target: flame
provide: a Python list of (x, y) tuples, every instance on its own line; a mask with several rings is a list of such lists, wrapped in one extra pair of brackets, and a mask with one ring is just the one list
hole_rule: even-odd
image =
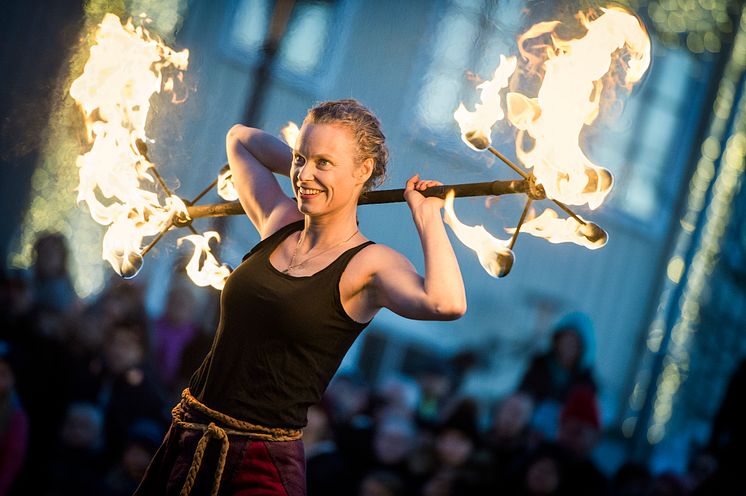
[(299, 129), (296, 123), (289, 121), (287, 125), (281, 130), (281, 135), (283, 139), (291, 148), (295, 148), (295, 144), (299, 133)]
[(162, 205), (156, 192), (140, 188), (140, 182), (153, 183), (154, 179), (148, 171), (153, 165), (138, 149), (138, 142), (150, 143), (145, 131), (151, 96), (161, 90), (163, 69), (184, 71), (188, 63), (188, 50), (177, 52), (152, 37), (144, 28), (133, 26), (131, 19), (123, 26), (118, 17), (107, 13), (99, 26), (83, 74), (72, 83), (69, 93), (79, 105), (84, 115), (87, 136), (92, 145), (88, 152), (78, 157), (76, 161), (79, 171), (78, 202), (85, 202), (93, 219), (100, 224), (109, 226), (103, 240), (102, 255), (121, 276), (130, 277), (135, 275), (142, 263), (140, 254), (143, 237), (157, 234), (174, 215), (186, 215), (186, 208), (179, 198), (172, 195)]
[[(518, 38), (522, 73), (540, 78), (540, 86), (535, 97), (516, 91), (508, 92), (505, 98), (508, 122), (517, 129), (516, 156), (534, 175), (549, 197), (571, 205), (587, 205), (592, 209), (598, 208), (611, 190), (614, 178), (608, 170), (592, 162), (580, 148), (580, 135), (584, 127), (593, 123), (598, 115), (605, 82), (615, 67), (621, 66), (623, 70), (622, 84), (629, 89), (642, 78), (650, 64), (650, 40), (644, 27), (637, 17), (620, 7), (600, 8), (601, 15), (592, 20), (581, 12), (577, 16), (586, 32), (580, 38), (562, 39), (557, 32), (562, 23), (556, 20), (536, 23)], [(454, 115), (461, 129), (462, 138), (472, 148), (483, 150), (489, 146), (491, 127), (504, 116), (498, 93), (515, 71), (515, 59), (502, 57), (488, 90), (481, 91), (482, 104), (477, 104), (474, 112), (468, 112), (461, 104)], [(595, 250), (606, 243), (607, 235), (598, 225), (585, 221), (584, 225), (574, 219), (559, 219), (555, 211), (547, 210), (540, 216), (525, 223), (521, 230), (554, 242), (573, 242)]]
[(201, 235), (189, 235), (181, 238), (176, 242), (179, 247), (184, 240), (190, 241), (194, 245), (195, 249), (186, 267), (186, 272), (194, 283), (201, 287), (211, 286), (218, 290), (222, 290), (226, 280), (230, 274), (230, 269), (225, 265), (220, 265), (210, 250), (209, 243), (210, 239), (215, 239), (220, 243), (220, 237), (218, 233), (214, 231), (209, 231)]
[[(587, 224), (582, 224), (572, 218), (559, 218), (558, 214), (552, 209), (546, 209), (541, 215), (524, 223), (521, 227), (521, 231), (547, 240), (552, 243), (561, 243), (570, 242), (594, 250), (603, 247), (607, 242), (608, 238), (605, 232), (595, 224), (579, 217)], [(516, 228), (507, 228), (506, 232), (513, 234)]]
[(444, 220), (450, 226), (454, 233), (462, 243), (477, 253), (481, 265), (492, 277), (503, 277), (510, 271), (514, 258), (512, 250), (508, 246), (508, 242), (497, 238), (488, 233), (482, 225), (468, 226), (464, 224), (457, 218), (453, 206), (455, 194), (453, 190), (449, 190), (446, 196), (444, 206)]
[(501, 98), (499, 92), (508, 85), (509, 79), (515, 70), (517, 61), (515, 57), (506, 57), (500, 54), (500, 63), (493, 73), (493, 78), (478, 85), (477, 89), (480, 93), (480, 103), (476, 103), (474, 112), (469, 112), (461, 102), (453, 116), (459, 124), (463, 141), (469, 146), (476, 150), (484, 150), (490, 143), (491, 128), (498, 120), (502, 120), (505, 116), (501, 106)]
[(650, 63), (650, 42), (643, 26), (635, 16), (621, 9), (603, 7), (601, 16), (591, 21), (581, 14), (580, 19), (587, 31), (582, 38), (563, 40), (556, 33), (558, 21), (538, 23), (519, 38), (519, 46), (530, 67), (543, 59), (526, 49), (527, 43), (549, 34), (549, 45), (538, 45), (545, 61), (541, 69), (543, 76), (537, 97), (533, 98), (518, 92), (512, 92), (507, 95), (508, 120), (519, 130), (516, 145), (516, 154), (520, 161), (530, 168), (549, 197), (571, 205), (587, 204), (590, 209), (597, 209), (611, 190), (613, 178), (608, 170), (593, 163), (580, 148), (579, 139), (583, 126), (592, 124), (598, 114), (604, 78), (616, 60), (625, 53), (627, 59), (624, 83), (629, 87), (643, 76)]
[(220, 197), (227, 201), (235, 201), (239, 198), (233, 182), (232, 172), (230, 168), (226, 166), (221, 171), (218, 177), (217, 192)]
[[(188, 66), (188, 50), (175, 51), (153, 37), (141, 26), (135, 27), (130, 19), (123, 26), (117, 16), (106, 13), (96, 33), (96, 44), (92, 47), (82, 75), (73, 82), (69, 92), (83, 110), (88, 140), (93, 143), (90, 150), (76, 159), (79, 172), (78, 202), (85, 202), (93, 219), (100, 224), (109, 226), (103, 238), (102, 257), (123, 277), (135, 277), (142, 265), (142, 244), (145, 237), (155, 235), (171, 224), (174, 217), (189, 219), (186, 204), (176, 196), (168, 196), (162, 204), (157, 193), (140, 186), (154, 183), (154, 177), (148, 171), (155, 166), (145, 155), (145, 144), (153, 141), (146, 136), (145, 128), (150, 108), (150, 98), (162, 90), (172, 92), (174, 102), (184, 101), (185, 96), (176, 97), (175, 80), (183, 84), (183, 72)], [(221, 287), (227, 267), (219, 267), (206, 242), (192, 241), (197, 249), (192, 257), (190, 275), (197, 284)], [(178, 71), (163, 82), (163, 70)], [(195, 268), (204, 252), (206, 258), (201, 270)]]

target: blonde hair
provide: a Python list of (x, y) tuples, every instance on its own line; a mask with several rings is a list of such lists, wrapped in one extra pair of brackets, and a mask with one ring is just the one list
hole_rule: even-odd
[(382, 183), (385, 176), (389, 155), (385, 142), (385, 136), (381, 129), (380, 121), (372, 112), (355, 99), (343, 99), (319, 103), (311, 108), (306, 115), (305, 122), (317, 124), (341, 124), (353, 132), (357, 145), (357, 152), (356, 161), (363, 162), (369, 158), (373, 160), (373, 170), (370, 177), (364, 185), (364, 191), (368, 191)]

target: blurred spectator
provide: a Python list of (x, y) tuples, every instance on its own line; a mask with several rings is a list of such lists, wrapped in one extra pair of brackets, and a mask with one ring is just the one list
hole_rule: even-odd
[(416, 379), (420, 387), (421, 394), (416, 413), (418, 421), (431, 425), (435, 425), (440, 417), (442, 409), (450, 392), (452, 391), (453, 381), (449, 368), (440, 361), (432, 361), (422, 368), (416, 375)]
[(29, 423), (28, 456), (17, 482), (21, 493), (39, 494), (44, 479), (37, 476), (39, 467), (47, 467), (52, 453), (51, 447), (58, 438), (62, 422), (64, 418), (72, 386), (70, 381), (73, 362), (66, 346), (66, 338), (70, 323), (57, 313), (50, 312), (35, 312), (32, 320), (28, 321), (28, 327), (20, 328), (13, 345), (14, 367), (16, 390), (27, 414)]
[(553, 327), (551, 346), (549, 351), (534, 358), (520, 384), (519, 390), (531, 395), (536, 405), (532, 425), (548, 439), (555, 439), (560, 409), (572, 390), (578, 386), (587, 386), (594, 390), (596, 386), (592, 374), (592, 366), (594, 331), (590, 318), (584, 313), (577, 312), (566, 315)]
[(33, 300), (29, 278), (23, 270), (2, 271), (2, 287), (0, 287), (0, 339), (5, 340), (12, 344), (17, 344), (27, 337), (34, 325), (32, 312)]
[[(686, 487), (685, 481), (679, 476), (671, 472), (665, 472), (656, 476), (653, 480), (651, 490), (648, 494), (651, 496), (687, 496), (689, 493)], [(735, 495), (744, 494), (733, 487), (729, 489), (727, 494)]]
[(370, 406), (371, 398), (370, 386), (365, 381), (360, 374), (352, 371), (349, 371), (339, 374), (333, 378), (325, 393), (325, 399), (330, 407), (332, 415), (332, 422), (337, 425), (340, 425), (352, 422), (357, 416), (367, 414)]
[(519, 460), (508, 481), (505, 488), (505, 494), (520, 496), (532, 496), (593, 495), (597, 495), (591, 490), (582, 490), (575, 492), (571, 491), (567, 488), (566, 477), (567, 469), (566, 465), (567, 455), (566, 451), (555, 443), (543, 442), (529, 452), (523, 459)]
[[(128, 430), (134, 419), (147, 418), (165, 424), (167, 423), (164, 399), (156, 382), (149, 375), (144, 362), (146, 354), (146, 334), (142, 328), (135, 326), (115, 326), (109, 335), (104, 350), (105, 373), (98, 396), (105, 408), (107, 449), (111, 456), (120, 453), (125, 441)], [(166, 431), (163, 427), (161, 435)]]
[(703, 450), (697, 450), (690, 459), (685, 478), (687, 488), (689, 492), (693, 492), (701, 487), (713, 477), (717, 470), (718, 466), (718, 462), (712, 454)]
[(23, 464), (28, 445), (29, 420), (23, 408), (15, 391), (15, 376), (9, 360), (10, 352), (10, 347), (7, 342), (0, 341), (0, 496), (8, 494)]
[(68, 268), (68, 249), (65, 237), (58, 233), (44, 233), (37, 238), (34, 247), (33, 276), (33, 292), (34, 304), (39, 311), (50, 311), (55, 313), (66, 314), (77, 309), (80, 304), (72, 284)]
[(90, 403), (79, 402), (71, 404), (68, 410), (61, 428), (60, 438), (49, 466), (45, 495), (89, 495), (94, 496), (103, 493), (102, 479), (101, 474), (104, 468), (101, 458), (103, 447), (103, 413), (99, 407)]
[(81, 378), (76, 389), (76, 395), (100, 405), (104, 412), (105, 423), (106, 459), (111, 462), (118, 459), (124, 447), (129, 429), (135, 419), (147, 418), (167, 426), (166, 404), (161, 390), (148, 371), (145, 361), (147, 354), (147, 338), (145, 330), (136, 323), (120, 323), (112, 326), (107, 333), (102, 355), (88, 367), (88, 376)]
[(435, 450), (438, 455), (438, 459), (443, 467), (456, 468), (464, 465), (475, 451), (479, 438), (479, 431), (477, 425), (477, 405), (470, 397), (458, 402), (438, 430), (435, 440)]
[(608, 481), (592, 460), (590, 456), (598, 441), (601, 430), (600, 414), (594, 390), (588, 386), (582, 385), (575, 388), (570, 394), (561, 412), (559, 426), (558, 443), (566, 449), (571, 454), (568, 465), (567, 478), (568, 488), (574, 491), (586, 491), (590, 494), (602, 495), (609, 493)]
[(418, 430), (412, 418), (391, 414), (380, 419), (376, 424), (372, 441), (372, 459), (368, 466), (375, 470), (381, 470), (396, 476), (403, 488), (407, 489), (407, 493), (411, 492), (414, 481), (410, 475), (409, 458), (416, 447), (418, 439)]
[(104, 495), (112, 496), (127, 496), (132, 495), (142, 479), (149, 464), (159, 447), (163, 436), (163, 426), (148, 419), (134, 421), (129, 430), (126, 443), (118, 463), (106, 474)]
[(533, 402), (530, 396), (525, 393), (518, 392), (507, 396), (496, 406), (491, 424), (485, 436), (485, 444), (494, 458), (494, 462), (500, 477), (504, 477), (515, 461), (520, 459), (527, 454), (534, 442), (530, 425), (533, 409)]
[(411, 493), (404, 492), (404, 485), (397, 475), (386, 471), (374, 471), (365, 476), (360, 485), (358, 496), (404, 496)]
[(108, 329), (114, 324), (126, 321), (138, 325), (144, 330), (148, 328), (148, 320), (144, 300), (144, 289), (130, 281), (116, 280), (101, 295), (91, 309), (92, 314), (96, 317), (99, 329)]
[(651, 474), (647, 467), (641, 464), (629, 462), (624, 464), (618, 469), (611, 482), (611, 492), (612, 496), (629, 496), (648, 495), (651, 489), (653, 479)]
[(452, 372), (452, 381), (451, 388), (455, 391), (460, 389), (464, 379), (470, 372), (473, 369), (480, 366), (480, 353), (476, 350), (466, 348), (455, 354), (449, 361), (449, 367)]
[(338, 449), (334, 440), (328, 413), (322, 405), (313, 405), (308, 409), (307, 418), (308, 422), (303, 431), (303, 437), (306, 460), (307, 496), (345, 496), (352, 492), (354, 476), (349, 469), (348, 465)]
[(717, 413), (714, 419), (710, 439), (709, 447), (718, 465), (717, 470), (703, 485), (703, 494), (732, 494), (736, 492), (746, 493), (746, 480), (742, 473), (744, 459), (743, 448), (746, 444), (746, 358), (744, 358), (733, 372)]
[(67, 337), (66, 346), (77, 364), (87, 364), (100, 355), (105, 341), (107, 328), (103, 326), (98, 314), (89, 307), (71, 327)]
[(161, 384), (171, 391), (175, 391), (184, 385), (180, 373), (182, 369), (182, 356), (185, 349), (199, 334), (199, 325), (195, 322), (196, 308), (196, 300), (190, 288), (174, 283), (169, 291), (165, 309), (161, 317), (156, 320), (153, 325), (154, 339), (154, 361)]
[(410, 377), (402, 374), (391, 374), (384, 378), (379, 385), (378, 389), (378, 393), (375, 397), (374, 414), (376, 420), (387, 417), (391, 415), (407, 418), (414, 418), (420, 400), (421, 392), (418, 383)]
[(449, 415), (440, 425), (435, 438), (434, 447), (437, 463), (435, 470), (423, 486), (423, 494), (427, 496), (442, 496), (455, 494), (454, 488), (458, 480), (468, 472), (478, 445), (479, 435), (477, 420), (477, 403), (468, 397), (457, 402)]

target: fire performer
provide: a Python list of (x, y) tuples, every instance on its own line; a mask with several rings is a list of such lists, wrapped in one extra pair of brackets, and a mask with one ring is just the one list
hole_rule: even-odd
[[(293, 149), (263, 131), (237, 125), (227, 135), (227, 155), (241, 204), (262, 238), (228, 279), (221, 295), (221, 318), (212, 347), (173, 411), (173, 423), (135, 494), (218, 494), (305, 495), (305, 467), (301, 430), (305, 426), (307, 408), (319, 400), (349, 347), (380, 309), (385, 307), (405, 318), (423, 320), (450, 320), (460, 318), (467, 308), (461, 274), (441, 218), (442, 199), (424, 196), (418, 192), (439, 183), (413, 176), (406, 183), (405, 197), (421, 240), (425, 263), (424, 278), (402, 254), (368, 240), (358, 228), (356, 211), (359, 195), (382, 180), (389, 155), (378, 119), (355, 99), (321, 103), (308, 111)], [(295, 199), (289, 199), (282, 191), (273, 173), (290, 176)]]

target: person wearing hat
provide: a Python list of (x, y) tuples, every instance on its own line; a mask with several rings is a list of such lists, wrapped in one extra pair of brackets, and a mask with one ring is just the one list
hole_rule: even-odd
[(548, 440), (556, 439), (560, 410), (574, 388), (582, 385), (596, 391), (596, 384), (593, 377), (594, 331), (591, 319), (583, 312), (574, 312), (564, 316), (553, 326), (551, 334), (551, 344), (549, 350), (533, 358), (520, 383), (519, 390), (530, 395), (535, 404), (531, 426)]

